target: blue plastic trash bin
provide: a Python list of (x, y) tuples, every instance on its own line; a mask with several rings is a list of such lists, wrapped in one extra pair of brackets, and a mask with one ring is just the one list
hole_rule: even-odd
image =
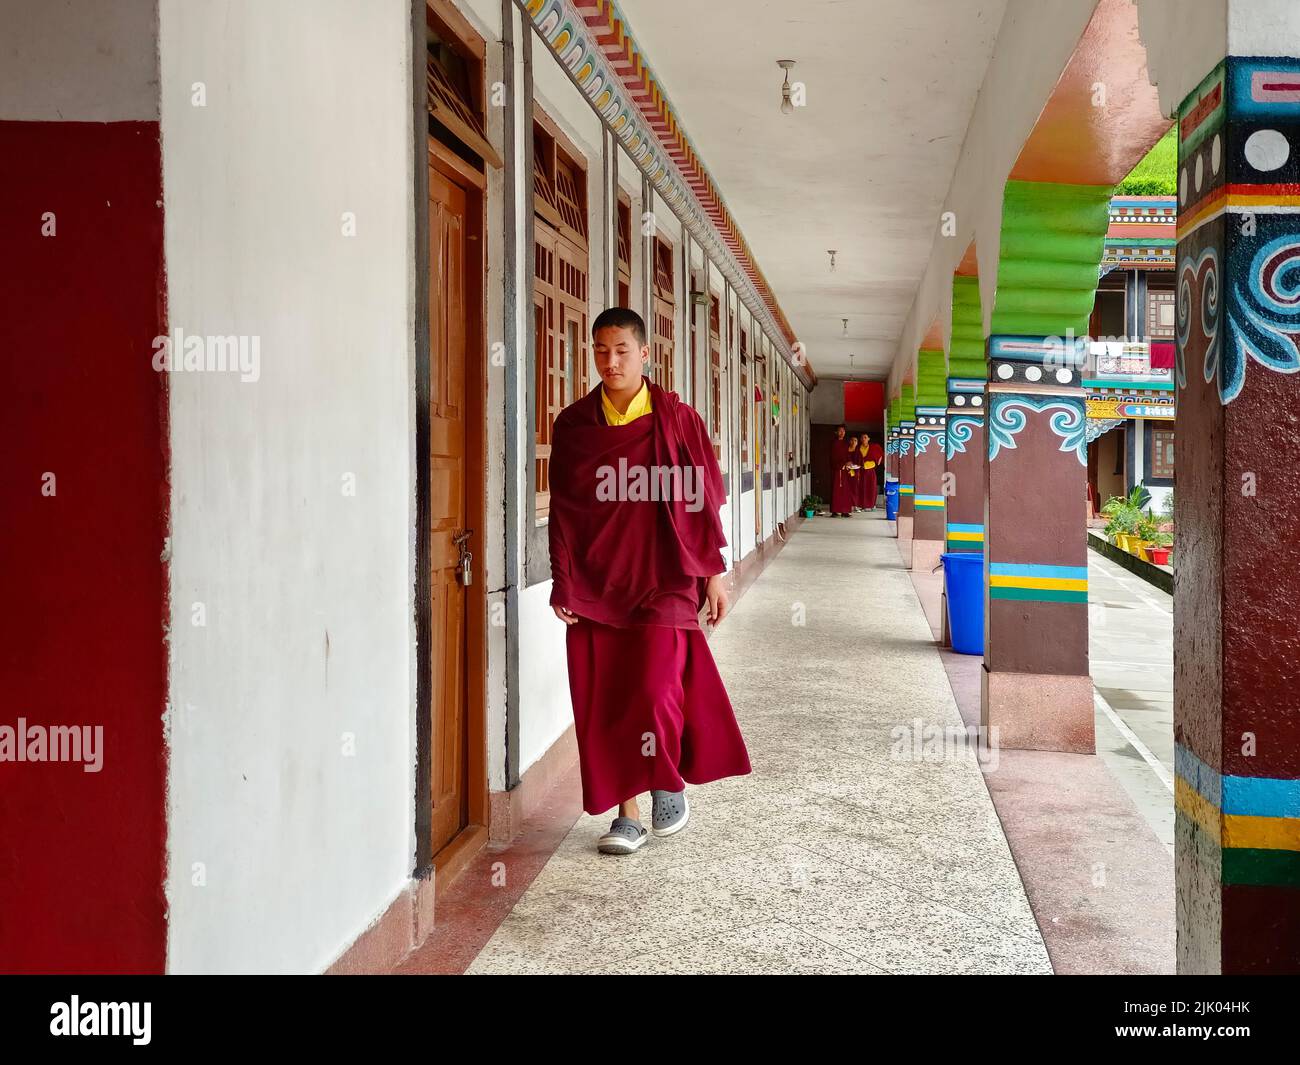
[(950, 637), (953, 651), (970, 655), (982, 655), (984, 651), (984, 559), (982, 553), (967, 552), (942, 553)]
[(886, 514), (887, 520), (896, 520), (899, 506), (899, 483), (895, 481), (886, 482), (885, 491)]

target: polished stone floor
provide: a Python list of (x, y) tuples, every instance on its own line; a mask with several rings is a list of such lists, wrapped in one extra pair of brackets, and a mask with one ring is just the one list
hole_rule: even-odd
[(1096, 722), (1097, 752), (1124, 788), (1171, 855), (1174, 847), (1173, 769), (1173, 704), (1172, 597), (1096, 552), (1089, 551), (1089, 606), (1091, 671), (1098, 697)]
[(471, 973), (561, 972), (640, 973), (1049, 973), (1052, 967), (971, 746), (967, 744), (945, 670), (887, 524), (877, 512), (845, 519), (817, 518), (801, 527), (710, 640), (749, 746), (754, 773), (689, 789), (693, 817), (687, 830), (622, 857), (600, 856), (593, 845), (614, 814), (581, 817), (467, 970)]

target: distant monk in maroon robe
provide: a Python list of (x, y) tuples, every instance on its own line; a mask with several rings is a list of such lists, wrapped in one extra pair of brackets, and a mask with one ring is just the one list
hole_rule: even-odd
[(879, 488), (878, 477), (878, 468), (883, 458), (883, 451), (879, 444), (872, 442), (870, 437), (864, 433), (859, 441), (859, 464), (862, 468), (859, 477), (861, 482), (860, 489), (861, 506), (867, 510), (873, 510), (876, 506)]
[(649, 355), (643, 319), (630, 309), (610, 308), (592, 324), (595, 356), (602, 383), (560, 413), (554, 424), (550, 470), (549, 538), (553, 583), (550, 605), (567, 626), (567, 658), (585, 810), (595, 816), (617, 805), (620, 813), (597, 843), (601, 852), (623, 854), (637, 850), (649, 836), (640, 819), (637, 796), (652, 793), (652, 834), (667, 837), (684, 828), (690, 815), (684, 787), (751, 772), (746, 746), (697, 615), (707, 603), (709, 624), (718, 625), (729, 611), (722, 575), (727, 542), (718, 513), (725, 500), (722, 478), (704, 422), (693, 408), (642, 375)]
[(845, 438), (845, 426), (839, 425), (831, 446), (831, 475), (832, 481), (830, 509), (833, 516), (850, 516), (853, 504), (853, 480), (848, 475), (847, 467), (850, 461), (848, 442)]

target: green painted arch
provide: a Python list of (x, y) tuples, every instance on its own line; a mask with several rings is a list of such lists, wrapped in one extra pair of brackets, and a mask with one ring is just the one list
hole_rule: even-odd
[(950, 377), (984, 380), (987, 376), (985, 344), (978, 277), (956, 275), (953, 280), (952, 332), (948, 373)]
[(991, 328), (992, 335), (1063, 336), (1071, 329), (1076, 337), (1087, 334), (1109, 219), (1110, 186), (1072, 185), (1009, 180), (1005, 185), (996, 295)]
[(916, 387), (914, 382), (905, 381), (902, 386), (900, 405), (900, 419), (905, 422), (909, 421), (914, 422), (916, 417)]
[(901, 396), (895, 396), (890, 402), (888, 408), (888, 422), (890, 427), (895, 429), (901, 424), (902, 418), (902, 401)]
[(943, 350), (921, 349), (918, 353), (918, 364), (915, 403), (922, 406), (947, 406), (947, 367)]

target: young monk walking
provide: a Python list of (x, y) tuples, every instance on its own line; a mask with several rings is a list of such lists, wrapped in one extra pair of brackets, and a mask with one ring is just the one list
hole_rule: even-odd
[(638, 850), (649, 836), (639, 817), (638, 795), (651, 792), (653, 835), (668, 837), (686, 826), (690, 812), (684, 787), (751, 772), (750, 761), (734, 713), (697, 616), (707, 602), (709, 624), (718, 625), (729, 610), (723, 583), (725, 539), (718, 512), (725, 499), (721, 475), (704, 423), (695, 410), (642, 374), (649, 355), (643, 319), (628, 308), (611, 308), (598, 315), (592, 329), (600, 385), (560, 412), (554, 424), (550, 465), (549, 539), (553, 581), (551, 606), (567, 625), (566, 646), (585, 811), (594, 816), (617, 805), (620, 811), (597, 845), (603, 853), (623, 854)]

